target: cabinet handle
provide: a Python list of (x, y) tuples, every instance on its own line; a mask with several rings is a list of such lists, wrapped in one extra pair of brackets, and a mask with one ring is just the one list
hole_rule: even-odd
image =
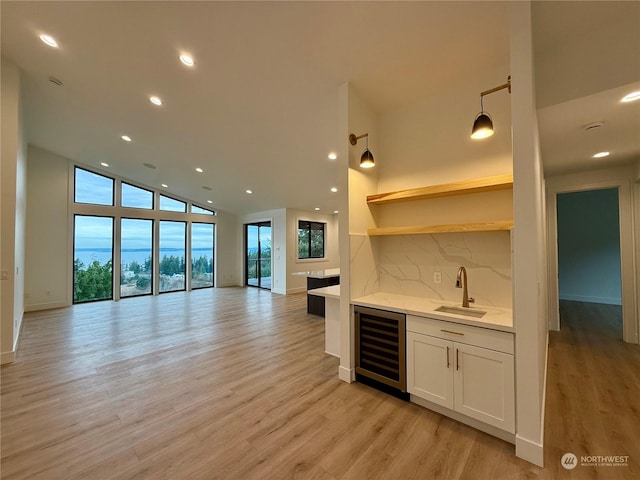
[(449, 353), (449, 346), (447, 346), (446, 349), (447, 368), (450, 368)]
[(463, 336), (464, 336), (464, 333), (456, 332), (443, 329), (441, 329), (441, 332), (452, 334)]
[(456, 348), (456, 370), (459, 370), (459, 349)]

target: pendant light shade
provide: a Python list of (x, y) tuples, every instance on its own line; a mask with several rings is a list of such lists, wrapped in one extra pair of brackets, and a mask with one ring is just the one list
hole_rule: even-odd
[(480, 112), (476, 117), (473, 125), (471, 137), (473, 139), (481, 139), (489, 137), (494, 134), (493, 124), (491, 119), (489, 115), (484, 112)]
[(472, 139), (482, 139), (490, 137), (494, 134), (493, 123), (491, 117), (484, 110), (484, 96), (504, 89), (508, 89), (508, 92), (511, 93), (511, 77), (509, 76), (506, 83), (497, 87), (481, 92), (480, 96), (481, 106), (481, 111), (476, 117), (473, 124), (471, 136)]
[(374, 158), (371, 152), (367, 149), (366, 149), (362, 155), (361, 158), (360, 163), (360, 167), (363, 168), (371, 168), (375, 166), (375, 163)]
[(360, 164), (360, 168), (371, 168), (375, 166), (375, 161), (372, 153), (368, 148), (368, 133), (358, 136), (354, 134), (349, 134), (349, 140), (352, 145), (356, 145), (358, 140), (361, 138), (366, 138), (366, 147), (361, 157)]

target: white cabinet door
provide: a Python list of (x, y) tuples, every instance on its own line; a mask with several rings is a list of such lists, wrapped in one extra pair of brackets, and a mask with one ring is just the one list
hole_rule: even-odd
[(408, 392), (419, 397), (450, 409), (454, 409), (453, 390), (453, 342), (425, 335), (407, 332), (407, 388)]
[(454, 356), (455, 410), (466, 415), (511, 433), (515, 433), (515, 411), (514, 360), (512, 355), (483, 348), (462, 344), (454, 343)]

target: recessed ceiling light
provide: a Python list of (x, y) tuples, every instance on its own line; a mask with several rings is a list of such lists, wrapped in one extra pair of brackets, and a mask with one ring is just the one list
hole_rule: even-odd
[(315, 211), (319, 211), (321, 209), (319, 207), (315, 207), (314, 209)]
[(150, 96), (149, 98), (150, 102), (158, 106), (161, 106), (163, 102), (162, 101), (159, 97), (155, 96)]
[(248, 189), (246, 191), (247, 194), (252, 194), (253, 193), (252, 190)]
[(163, 183), (163, 184), (160, 185), (164, 188), (168, 188), (168, 185)]
[(186, 54), (181, 54), (179, 58), (181, 62), (185, 65), (190, 67), (194, 65), (194, 61), (192, 57), (190, 55)]
[(604, 152), (600, 152), (593, 155), (593, 158), (601, 158), (606, 157), (610, 155), (610, 152), (606, 151), (602, 151)]
[(211, 200), (207, 200), (207, 203), (211, 204), (214, 202)]
[(127, 142), (131, 142), (132, 140), (129, 136), (125, 135), (123, 135), (122, 134), (121, 139)]
[(208, 191), (212, 191), (212, 188), (208, 186), (202, 186), (203, 189)]
[(105, 162), (101, 162), (101, 164), (100, 165), (104, 167), (109, 167), (109, 164)]
[(199, 167), (198, 167), (194, 169), (196, 170), (195, 171), (199, 173), (203, 173), (203, 169)]
[(339, 190), (335, 187), (332, 187), (330, 190), (331, 192), (335, 193)]
[(56, 77), (50, 76), (49, 78), (49, 82), (55, 85), (60, 87), (64, 85), (62, 81)]
[(156, 166), (152, 164), (148, 163), (143, 163), (143, 167), (144, 166), (147, 168), (152, 169), (156, 169)]
[(338, 214), (340, 212), (338, 210), (334, 210), (333, 212), (334, 214)]
[(337, 154), (335, 152), (331, 152), (328, 154), (328, 158), (331, 160), (336, 160), (337, 158)]
[(634, 101), (639, 100), (640, 100), (640, 91), (634, 91), (624, 96), (621, 100), (621, 102), (625, 102), (625, 103)]
[(58, 48), (58, 44), (56, 40), (51, 36), (46, 34), (42, 34), (39, 36), (40, 40), (49, 46), (54, 48)]

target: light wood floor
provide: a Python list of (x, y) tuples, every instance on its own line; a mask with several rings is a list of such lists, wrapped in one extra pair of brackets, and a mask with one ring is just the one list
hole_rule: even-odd
[[(82, 305), (25, 316), (17, 362), (2, 368), (1, 427), (1, 478), (7, 480), (206, 479), (470, 479), (638, 478), (638, 379), (639, 349), (569, 327), (551, 336), (546, 438), (548, 468), (540, 469), (516, 458), (511, 445), (412, 404), (406, 403), (360, 384), (347, 384), (337, 379), (338, 360), (324, 354), (323, 320), (306, 314), (306, 295), (279, 296), (262, 289), (206, 289), (205, 290)], [(559, 468), (559, 457), (566, 451), (589, 455), (630, 454), (632, 462), (628, 468), (580, 467), (570, 472)], [(613, 379), (627, 378), (622, 386)]]

